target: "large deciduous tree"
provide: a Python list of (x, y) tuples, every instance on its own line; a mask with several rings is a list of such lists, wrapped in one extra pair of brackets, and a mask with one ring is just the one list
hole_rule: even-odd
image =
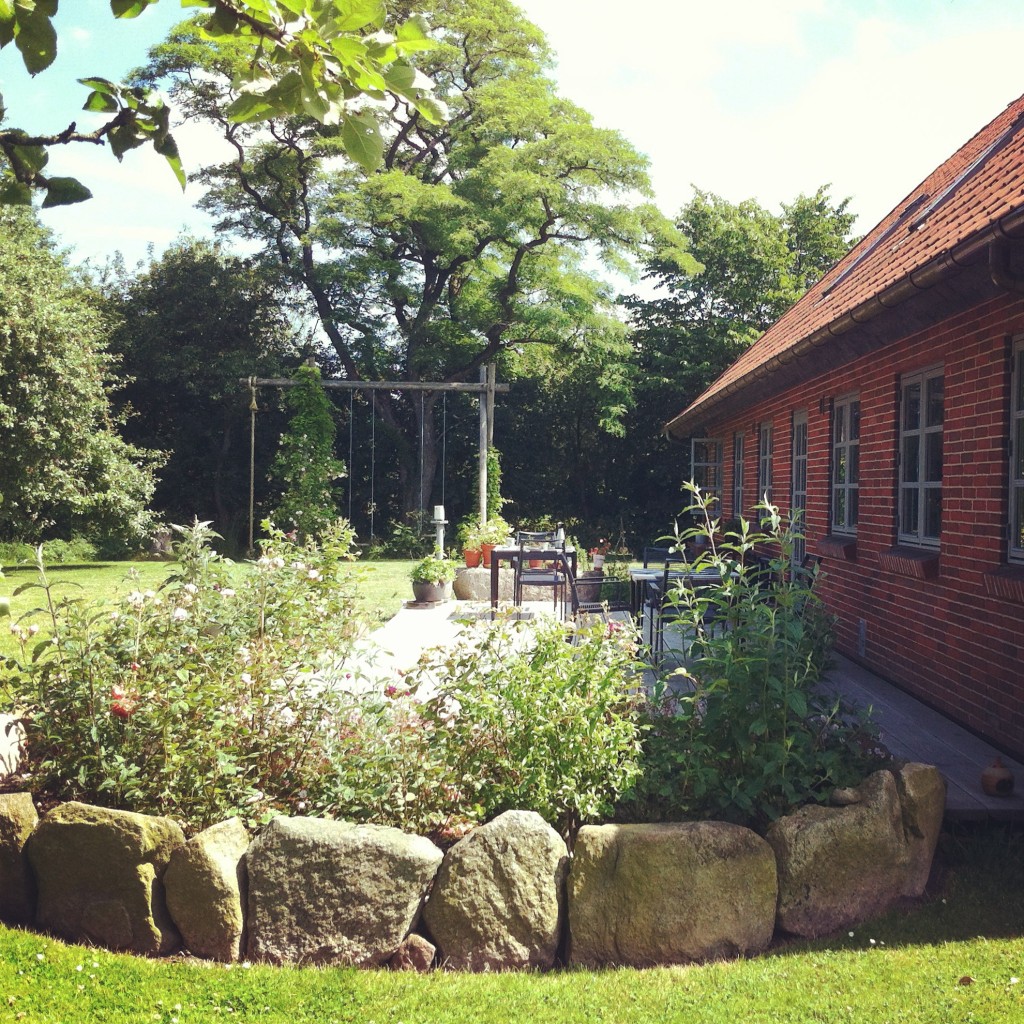
[[(219, 244), (184, 237), (139, 271), (116, 268), (106, 283), (106, 293), (118, 323), (111, 337), (111, 349), (119, 358), (124, 379), (114, 398), (133, 413), (122, 428), (126, 437), (139, 446), (162, 450), (168, 455), (152, 500), (156, 512), (167, 521), (184, 524), (196, 518), (213, 520), (232, 551), (241, 548), (248, 509), (249, 465), (249, 392), (238, 381), (250, 376), (276, 376), (297, 362), (303, 344), (279, 281), (250, 259), (227, 253)], [(255, 457), (256, 508), (268, 508), (267, 474), (281, 420), (272, 394), (261, 395)]]
[(146, 506), (153, 489), (152, 454), (123, 441), (109, 407), (110, 363), (105, 344), (109, 328), (99, 296), (72, 275), (48, 234), (28, 211), (0, 209), (0, 435), (0, 538), (34, 540), (83, 534), (108, 548), (140, 543), (150, 523)]
[[(596, 128), (585, 111), (558, 96), (545, 73), (550, 57), (542, 35), (508, 0), (433, 0), (416, 6), (429, 16), (440, 44), (420, 61), (451, 113), (446, 124), (431, 124), (410, 103), (396, 98), (383, 109), (385, 148), (380, 170), (369, 174), (344, 157), (337, 131), (309, 119), (272, 120), (260, 131), (232, 122), (225, 113), (234, 99), (228, 82), (248, 56), (236, 43), (212, 49), (186, 30), (154, 52), (149, 80), (173, 77), (175, 97), (190, 114), (218, 123), (236, 152), (235, 161), (206, 171), (206, 206), (220, 218), (220, 227), (259, 244), (278, 261), (307, 298), (346, 378), (353, 380), (467, 381), (487, 362), (514, 363), (513, 353), (538, 345), (567, 350), (620, 344), (625, 329), (614, 313), (609, 290), (584, 263), (590, 259), (621, 270), (638, 257), (655, 258), (679, 271), (693, 267), (674, 228), (651, 204), (634, 200), (650, 193), (645, 161), (618, 133)], [(412, 400), (402, 393), (378, 393), (376, 412), (398, 447), (403, 508), (418, 507), (421, 475), (428, 501), (439, 455), (433, 411), (439, 395)], [(400, 18), (411, 6), (394, 4)]]
[[(399, 21), (389, 17), (384, 0), (180, 0), (181, 8), (205, 8), (202, 31), (210, 38), (233, 37), (249, 42), (247, 63), (236, 66), (236, 97), (226, 115), (238, 122), (254, 122), (298, 112), (340, 129), (340, 144), (358, 164), (370, 169), (378, 165), (383, 147), (374, 102), (398, 96), (427, 121), (440, 122), (447, 112), (432, 94), (432, 82), (410, 64), (408, 56), (433, 46), (424, 21), (416, 14)], [(47, 169), (51, 147), (77, 143), (106, 145), (119, 161), (127, 151), (150, 143), (166, 160), (184, 188), (185, 177), (175, 140), (170, 132), (171, 111), (157, 91), (119, 84), (96, 75), (78, 80), (88, 91), (83, 110), (100, 116), (100, 124), (82, 131), (74, 120), (62, 131), (45, 135), (17, 126), (0, 127), (0, 151), (6, 165), (0, 179), (0, 205), (30, 205), (34, 191), (44, 193), (43, 206), (67, 205), (90, 198), (91, 192), (77, 179), (51, 174)], [(32, 76), (48, 69), (57, 56), (58, 36), (53, 23), (59, 0), (0, 0), (0, 49), (12, 44), (20, 53), (25, 68)], [(159, 0), (109, 0), (113, 18), (136, 18)], [(5, 105), (0, 95), (0, 124), (6, 120)]]

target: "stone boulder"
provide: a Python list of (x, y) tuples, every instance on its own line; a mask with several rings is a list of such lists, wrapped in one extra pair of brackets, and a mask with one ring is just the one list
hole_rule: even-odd
[(902, 895), (912, 897), (920, 897), (926, 888), (944, 816), (946, 792), (946, 782), (936, 767), (910, 762), (894, 775), (901, 807), (904, 833), (907, 845), (907, 863)]
[(173, 851), (185, 842), (181, 828), (169, 819), (69, 802), (56, 808), (42, 819), (25, 848), (38, 885), (37, 925), (72, 941), (92, 943), (111, 949), (147, 955), (164, 955), (177, 949), (181, 939), (166, 910), (162, 878)]
[(749, 829), (722, 822), (586, 826), (579, 831), (568, 881), (569, 963), (589, 967), (609, 965), (647, 966), (698, 962), (762, 952), (772, 939), (777, 893), (776, 865), (771, 846)]
[[(485, 603), (490, 601), (490, 591), (491, 569), (479, 568), (465, 568), (459, 570), (453, 585), (454, 594), (457, 599)], [(512, 602), (514, 595), (514, 574), (511, 569), (499, 568), (499, 600), (503, 602)]]
[(27, 924), (33, 920), (35, 912), (35, 885), (28, 868), (24, 848), (39, 819), (31, 795), (27, 793), (0, 794), (0, 920), (12, 924)]
[(509, 811), (470, 833), (446, 853), (424, 912), (424, 920), (438, 946), (442, 962), (452, 968), (477, 971), (553, 967), (558, 950), (565, 910), (565, 879), (568, 868), (568, 850), (562, 838), (535, 811)]
[(891, 771), (877, 771), (859, 786), (860, 801), (845, 807), (808, 806), (787, 817), (780, 818), (769, 827), (765, 837), (776, 853), (779, 877), (778, 928), (794, 936), (817, 937), (842, 929), (882, 912), (904, 892), (907, 877), (908, 851), (896, 782)]
[(244, 910), (246, 899), (246, 878), (244, 857), (249, 844), (249, 835), (239, 818), (232, 818), (204, 830), (172, 854), (164, 878), (168, 909), (189, 951), (197, 956), (223, 962), (240, 960), (245, 949), (244, 934)]
[(387, 962), (413, 928), (443, 855), (428, 839), (387, 827), (308, 818), (275, 818), (251, 844), (245, 858), (248, 871), (248, 951), (250, 958), (277, 963), (288, 962), (377, 966)]
[(404, 939), (396, 951), (388, 960), (388, 966), (391, 970), (400, 971), (413, 971), (421, 973), (425, 973), (431, 969), (436, 953), (436, 947), (420, 934), (412, 933)]

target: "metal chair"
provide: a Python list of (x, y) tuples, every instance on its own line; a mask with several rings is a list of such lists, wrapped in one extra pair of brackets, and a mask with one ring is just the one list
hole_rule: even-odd
[[(523, 590), (525, 586), (536, 587), (550, 587), (553, 592), (553, 607), (557, 609), (560, 591), (564, 605), (567, 579), (571, 574), (568, 561), (564, 556), (565, 539), (555, 540), (555, 533), (542, 533), (521, 531), (516, 535), (519, 546), (519, 553), (513, 560), (514, 576), (514, 603), (520, 607), (523, 602)], [(531, 567), (530, 562), (536, 560), (525, 539), (530, 537), (529, 544), (544, 544), (548, 550), (555, 550), (554, 556), (548, 554), (540, 559), (544, 564), (538, 567)]]

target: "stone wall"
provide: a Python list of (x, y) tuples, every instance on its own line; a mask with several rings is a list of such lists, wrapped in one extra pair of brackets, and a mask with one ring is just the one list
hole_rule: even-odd
[(216, 825), (188, 841), (171, 820), (69, 802), (39, 819), (28, 794), (0, 795), (0, 919), (34, 926), (71, 940), (157, 957), (183, 949), (207, 959), (370, 966), (425, 970), (435, 964), (463, 970), (549, 969), (561, 962), (582, 966), (679, 964), (758, 954), (780, 935), (818, 936), (859, 923), (902, 898), (923, 894), (943, 817), (945, 786), (936, 768), (911, 763), (898, 772), (877, 771), (857, 789), (843, 792), (843, 806), (812, 806), (774, 823), (763, 838), (747, 828), (721, 822), (585, 826), (578, 832), (572, 856), (561, 837), (534, 812), (511, 811), (476, 829), (445, 853), (427, 840), (392, 828), (307, 818), (277, 818), (252, 839), (237, 818)]

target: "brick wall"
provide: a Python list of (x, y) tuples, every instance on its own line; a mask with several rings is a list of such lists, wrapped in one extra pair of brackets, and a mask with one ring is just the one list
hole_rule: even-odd
[[(821, 593), (838, 618), (837, 647), (844, 652), (1017, 756), (1024, 755), (1024, 566), (1007, 566), (1009, 357), (1012, 336), (1024, 332), (1024, 301), (1004, 296), (907, 338), (769, 400), (748, 406), (741, 416), (716, 423), (708, 435), (724, 439), (724, 513), (732, 515), (733, 433), (742, 429), (746, 439), (745, 499), (752, 505), (757, 484), (757, 428), (765, 419), (774, 422), (774, 502), (786, 510), (790, 504), (792, 413), (805, 408), (808, 415), (808, 494), (806, 514), (808, 551), (827, 551)], [(942, 535), (937, 558), (924, 563), (914, 557), (921, 549), (897, 548), (897, 402), (900, 374), (943, 365), (945, 383)], [(846, 558), (837, 547), (822, 544), (829, 531), (830, 500), (831, 400), (856, 392), (861, 401), (859, 517), (855, 551)], [(861, 619), (866, 634), (862, 651), (858, 644)]]

